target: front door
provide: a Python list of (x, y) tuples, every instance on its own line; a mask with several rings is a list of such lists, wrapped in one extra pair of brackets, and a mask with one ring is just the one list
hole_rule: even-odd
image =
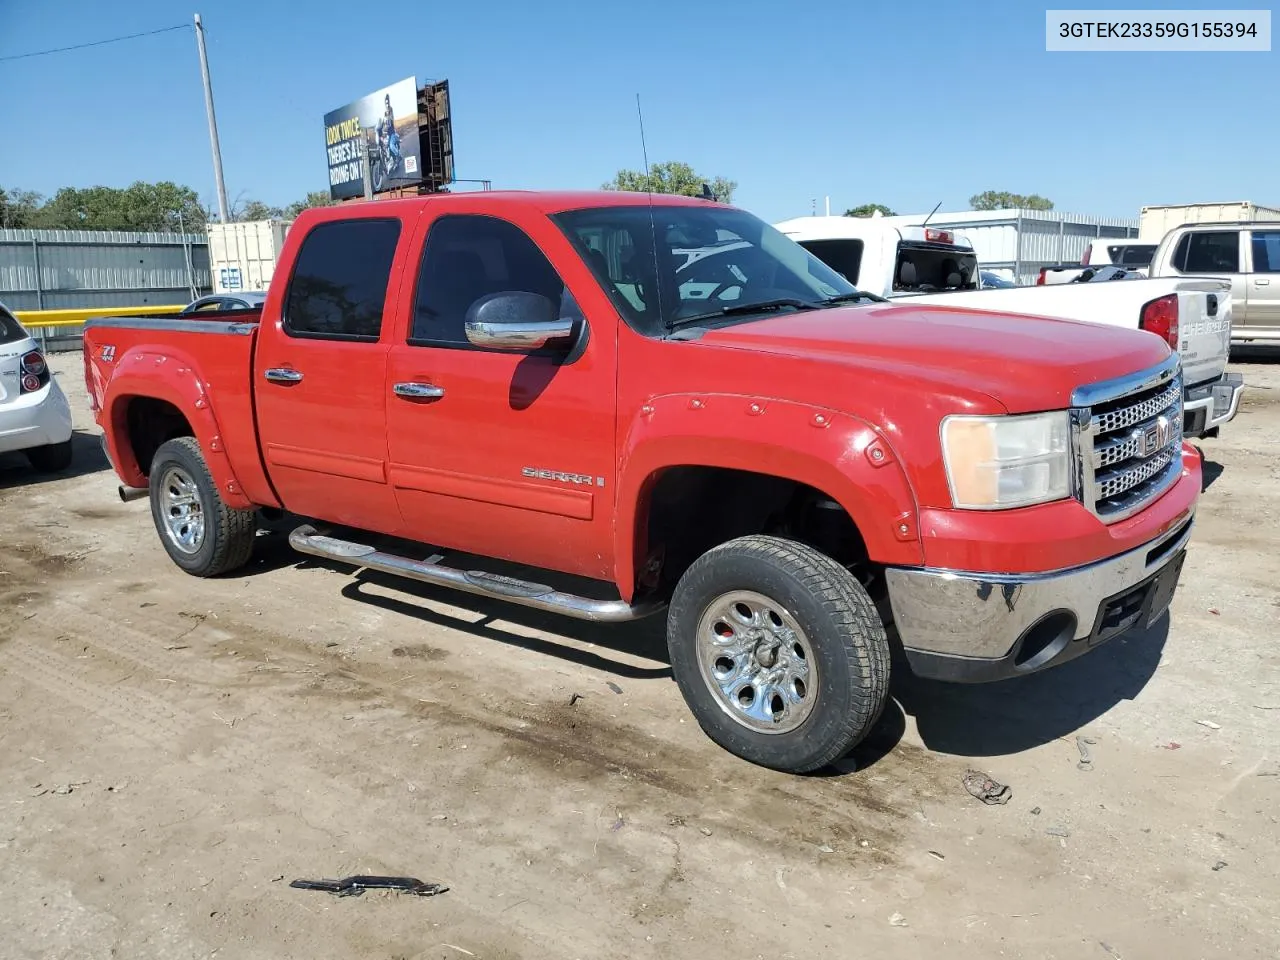
[[(612, 578), (612, 507), (615, 476), (616, 320), (589, 328), (570, 289), (600, 298), (586, 269), (563, 236), (543, 214), (530, 212), (521, 223), (485, 215), (482, 207), (458, 199), (418, 227), (427, 236), (411, 295), (406, 326), (389, 352), (387, 416), (390, 476), (406, 526), (406, 536), (442, 546), (600, 579)], [(470, 345), (463, 329), (468, 307), (487, 294), (516, 291), (540, 294), (578, 321), (579, 341), (570, 351), (503, 352)], [(546, 254), (570, 265), (570, 275), (560, 275)]]
[(1251, 236), (1251, 271), (1247, 278), (1247, 329), (1254, 333), (1258, 332), (1254, 327), (1269, 330), (1268, 339), (1280, 336), (1280, 228), (1254, 229)]
[(385, 377), (390, 324), (382, 318), (395, 316), (395, 290), (388, 292), (398, 248), (407, 247), (411, 227), (394, 216), (353, 216), (347, 219), (317, 223), (302, 242), (289, 277), (277, 276), (275, 283), (288, 283), (280, 316), (262, 318), (274, 328), (260, 330), (253, 385), (257, 400), (259, 436), (269, 476), (285, 507), (295, 513), (387, 533), (398, 533), (401, 519), (387, 473)]

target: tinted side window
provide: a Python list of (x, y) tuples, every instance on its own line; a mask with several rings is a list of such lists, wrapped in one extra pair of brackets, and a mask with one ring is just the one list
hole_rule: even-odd
[(1252, 241), (1253, 273), (1280, 273), (1280, 230), (1274, 231), (1252, 231)]
[(286, 332), (294, 336), (360, 340), (376, 340), (379, 336), (392, 262), (400, 231), (399, 220), (358, 219), (323, 223), (313, 228), (304, 240), (289, 283), (284, 322)]
[(0, 344), (7, 344), (27, 339), (27, 335), (15, 319), (4, 309), (0, 307)]
[(801, 243), (804, 248), (824, 262), (829, 267), (843, 275), (850, 283), (857, 284), (859, 275), (860, 263), (864, 248), (863, 241), (855, 239), (809, 240)]
[(1239, 273), (1239, 233), (1233, 232), (1197, 232), (1189, 234), (1184, 271), (1190, 273)]
[(451, 215), (440, 218), (430, 226), (419, 273), (411, 341), (425, 344), (468, 345), (464, 325), (468, 310), (480, 297), (501, 292), (524, 292), (538, 294), (550, 300), (562, 316), (579, 315), (568, 290), (550, 261), (522, 229), (506, 221), (484, 215)]

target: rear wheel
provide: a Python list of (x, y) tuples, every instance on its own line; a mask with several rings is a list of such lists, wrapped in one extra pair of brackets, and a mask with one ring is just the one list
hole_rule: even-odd
[(711, 739), (739, 757), (764, 766), (793, 773), (811, 772), (835, 761), (865, 737), (878, 719), (887, 700), (891, 650), (873, 601), (853, 575), (829, 557), (804, 544), (775, 537), (750, 536), (718, 546), (698, 559), (679, 580), (668, 616), (668, 643), (674, 676), (693, 714)]
[(25, 452), (29, 462), (35, 470), (44, 473), (54, 473), (63, 471), (70, 467), (73, 456), (72, 443), (69, 439), (64, 442), (29, 449)]
[(228, 572), (244, 565), (252, 555), (257, 520), (253, 511), (228, 507), (220, 497), (197, 441), (191, 437), (181, 437), (162, 443), (153, 458), (149, 481), (151, 511), (162, 545), (175, 564), (193, 576), (209, 577)]

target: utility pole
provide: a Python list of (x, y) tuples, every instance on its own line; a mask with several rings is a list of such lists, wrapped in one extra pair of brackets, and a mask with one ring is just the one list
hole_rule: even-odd
[(218, 201), (219, 211), (221, 222), (226, 223), (230, 220), (226, 190), (223, 175), (222, 163), (208, 63), (203, 25), (199, 13), (194, 15), (194, 21), (203, 83)]
[(363, 196), (366, 201), (371, 201), (374, 197), (370, 164), (368, 140), (366, 132), (362, 129), (360, 139), (361, 148), (360, 150), (363, 185)]

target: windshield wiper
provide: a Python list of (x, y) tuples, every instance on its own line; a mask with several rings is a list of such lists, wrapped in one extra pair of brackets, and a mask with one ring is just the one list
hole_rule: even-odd
[(887, 299), (874, 294), (858, 290), (838, 295), (826, 298), (819, 302), (824, 305), (834, 305), (849, 302), (856, 302), (862, 300), (873, 302), (889, 302)]
[(815, 309), (819, 303), (793, 298), (778, 298), (759, 302), (725, 306), (716, 311), (671, 319), (666, 326), (669, 331), (695, 324), (734, 315), (773, 311), (788, 307), (798, 309)]

